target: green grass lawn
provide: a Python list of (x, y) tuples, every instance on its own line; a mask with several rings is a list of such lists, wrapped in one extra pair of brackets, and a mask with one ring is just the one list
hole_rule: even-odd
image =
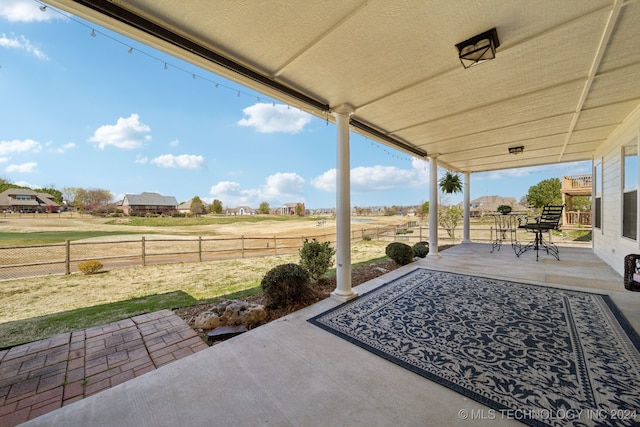
[(67, 240), (79, 240), (98, 237), (111, 236), (150, 234), (132, 231), (130, 232), (86, 231), (48, 231), (46, 232), (4, 232), (0, 233), (0, 246), (8, 247), (19, 246), (25, 246), (45, 244), (63, 243)]

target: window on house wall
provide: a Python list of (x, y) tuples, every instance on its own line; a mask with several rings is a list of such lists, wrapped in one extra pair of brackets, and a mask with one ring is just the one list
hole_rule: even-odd
[(623, 146), (623, 203), (622, 228), (623, 236), (635, 240), (637, 239), (637, 206), (638, 178), (638, 154), (637, 139), (635, 138), (631, 141)]
[(601, 229), (602, 219), (601, 214), (602, 216), (602, 163), (597, 163), (594, 168), (595, 195), (594, 212), (594, 227)]

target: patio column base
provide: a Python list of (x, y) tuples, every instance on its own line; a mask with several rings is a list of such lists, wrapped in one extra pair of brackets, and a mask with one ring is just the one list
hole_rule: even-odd
[(358, 293), (352, 291), (351, 294), (343, 295), (336, 292), (338, 291), (334, 291), (330, 293), (330, 297), (335, 300), (342, 302), (346, 302), (355, 298), (358, 296)]

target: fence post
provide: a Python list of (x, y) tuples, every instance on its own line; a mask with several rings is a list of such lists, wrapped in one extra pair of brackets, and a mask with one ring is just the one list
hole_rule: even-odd
[(277, 256), (278, 255), (277, 250), (277, 238), (278, 237), (274, 236), (274, 254)]
[(199, 236), (198, 245), (198, 259), (200, 263), (202, 260), (202, 236)]
[(141, 243), (141, 248), (142, 252), (141, 255), (142, 262), (142, 266), (146, 266), (146, 262), (145, 243), (145, 238), (146, 237), (142, 236)]
[(245, 244), (244, 237), (242, 234), (241, 239), (241, 257), (244, 258), (245, 256)]
[(70, 274), (70, 240), (66, 240), (65, 243), (65, 274), (68, 275)]

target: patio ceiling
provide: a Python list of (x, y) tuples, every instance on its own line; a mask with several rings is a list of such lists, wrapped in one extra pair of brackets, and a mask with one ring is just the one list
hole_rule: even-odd
[[(356, 108), (351, 120), (352, 130), (418, 157), (438, 155), (439, 164), (452, 170), (475, 172), (591, 159), (593, 151), (640, 103), (640, 49), (635, 48), (640, 36), (640, 1), (636, 0), (481, 0), (477, 1), (301, 0), (189, 0), (52, 0), (47, 2), (318, 116), (333, 120), (329, 110), (346, 103)], [(495, 59), (464, 70), (457, 56), (455, 44), (495, 27), (500, 41)], [(515, 156), (507, 152), (511, 146), (525, 146), (524, 153)]]

